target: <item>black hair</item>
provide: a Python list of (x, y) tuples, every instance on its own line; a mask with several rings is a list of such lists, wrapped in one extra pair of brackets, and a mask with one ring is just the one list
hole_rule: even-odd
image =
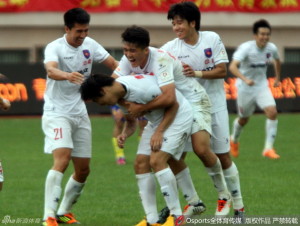
[(103, 92), (103, 87), (108, 86), (112, 86), (115, 80), (114, 78), (109, 75), (98, 73), (100, 74), (94, 74), (89, 76), (82, 84), (80, 88), (81, 98), (85, 101), (91, 100), (95, 100), (97, 98), (103, 97), (104, 93)]
[(193, 2), (187, 1), (189, 2), (184, 2), (178, 3), (171, 5), (171, 6), (168, 12), (167, 19), (169, 20), (173, 20), (175, 16), (179, 16), (181, 18), (186, 20), (190, 23), (193, 21), (195, 21), (195, 30), (198, 31), (200, 30), (201, 14), (200, 10), (199, 9), (195, 3)]
[(80, 8), (75, 8), (68, 10), (64, 15), (64, 20), (65, 26), (66, 26), (70, 29), (72, 29), (74, 27), (75, 23), (82, 24), (89, 24), (90, 20), (90, 16), (84, 9)]
[(253, 24), (253, 34), (257, 34), (260, 27), (261, 28), (267, 28), (271, 30), (269, 31), (272, 31), (271, 27), (268, 21), (263, 19), (261, 19), (257, 21)]
[(145, 29), (141, 27), (133, 25), (134, 26), (129, 27), (122, 33), (121, 38), (122, 36), (122, 41), (125, 42), (131, 43), (137, 46), (138, 47), (143, 49), (149, 46), (150, 44), (150, 37), (149, 32)]

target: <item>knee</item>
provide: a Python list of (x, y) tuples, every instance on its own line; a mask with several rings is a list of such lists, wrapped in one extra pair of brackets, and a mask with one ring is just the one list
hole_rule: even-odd
[(134, 169), (136, 174), (141, 174), (146, 173), (150, 171), (149, 162), (148, 164), (145, 160), (141, 159), (138, 159), (138, 157), (135, 161), (134, 165)]
[(272, 120), (276, 120), (277, 116), (277, 111), (275, 107), (271, 107), (273, 108), (269, 108), (266, 112), (266, 115), (268, 119)]

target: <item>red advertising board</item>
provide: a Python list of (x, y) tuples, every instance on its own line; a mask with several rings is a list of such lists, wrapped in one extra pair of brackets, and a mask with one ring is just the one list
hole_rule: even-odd
[[(65, 11), (71, 8), (78, 7), (84, 8), (90, 12), (127, 12), (131, 11), (152, 12), (165, 12), (169, 9), (170, 5), (181, 1), (183, 0), (53, 0), (49, 1), (43, 0), (0, 0), (0, 12), (10, 13), (23, 12), (41, 12)], [(300, 0), (194, 0), (195, 4), (199, 7), (202, 12), (242, 12), (265, 13), (300, 12)]]

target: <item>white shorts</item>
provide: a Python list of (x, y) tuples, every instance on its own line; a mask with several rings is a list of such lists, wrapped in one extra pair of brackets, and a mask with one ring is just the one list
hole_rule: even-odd
[(237, 105), (238, 113), (240, 117), (245, 118), (251, 116), (254, 112), (256, 108), (256, 104), (262, 110), (270, 106), (276, 106), (276, 103), (272, 94), (269, 88), (267, 88), (262, 91), (249, 93), (250, 92), (239, 92), (238, 90)]
[(192, 134), (202, 130), (206, 130), (210, 135), (211, 133), (211, 104), (207, 95), (202, 98), (201, 102), (197, 103), (191, 103), (191, 105), (193, 109), (194, 116), (192, 128)]
[(212, 125), (211, 144), (211, 148), (214, 153), (219, 154), (228, 153), (230, 149), (230, 145), (229, 141), (230, 137), (229, 130), (229, 118), (227, 109), (222, 110), (224, 111), (220, 111), (212, 114)]
[[(188, 138), (189, 137), (191, 132), (192, 120), (184, 124), (179, 125), (175, 125), (171, 124), (168, 129), (164, 132), (163, 141), (161, 149), (161, 151), (171, 154), (173, 158), (179, 160), (181, 156)], [(149, 121), (147, 125), (144, 129), (140, 140), (140, 142), (138, 148), (137, 154), (150, 155), (151, 155), (151, 149), (150, 142), (151, 138), (157, 127), (153, 127), (153, 126)]]
[(50, 154), (56, 149), (61, 148), (69, 148), (73, 150), (71, 156), (74, 157), (91, 158), (91, 125), (90, 120), (87, 114), (83, 116), (63, 116), (43, 115), (42, 120), (42, 128), (44, 132), (45, 136), (44, 152)]

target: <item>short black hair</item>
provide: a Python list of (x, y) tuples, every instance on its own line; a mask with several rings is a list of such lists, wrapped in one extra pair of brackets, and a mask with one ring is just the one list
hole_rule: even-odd
[(261, 19), (257, 21), (253, 24), (253, 34), (257, 34), (260, 27), (261, 28), (267, 28), (271, 30), (269, 31), (272, 31), (271, 27), (268, 21), (264, 19)]
[(123, 32), (121, 36), (123, 42), (126, 42), (134, 44), (138, 47), (142, 48), (143, 49), (149, 46), (150, 44), (150, 36), (148, 31), (144, 28), (134, 25), (130, 27), (129, 27)]
[(85, 101), (91, 100), (95, 100), (96, 98), (103, 97), (104, 93), (103, 92), (103, 87), (108, 86), (112, 86), (115, 80), (114, 78), (109, 75), (98, 73), (100, 74), (94, 74), (89, 76), (82, 84), (80, 88), (81, 98)]
[(169, 20), (173, 20), (175, 16), (179, 16), (181, 18), (186, 20), (190, 23), (193, 21), (195, 21), (195, 30), (198, 31), (200, 30), (201, 14), (200, 10), (194, 2), (187, 1), (187, 2), (176, 3), (176, 4), (171, 5), (171, 6), (168, 12), (167, 19)]
[(73, 8), (69, 10), (64, 14), (64, 20), (65, 26), (66, 26), (70, 29), (74, 27), (75, 23), (82, 24), (89, 24), (90, 20), (90, 16), (84, 9), (80, 8)]

